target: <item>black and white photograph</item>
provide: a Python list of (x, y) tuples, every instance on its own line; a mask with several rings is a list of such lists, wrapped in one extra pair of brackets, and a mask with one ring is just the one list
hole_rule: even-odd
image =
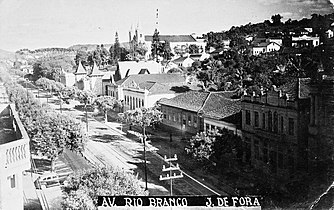
[(283, 210), (287, 209), (326, 210), (334, 209), (334, 0), (0, 0), (0, 210), (153, 210), (157, 209), (190, 210), (204, 209), (257, 210), (264, 209)]

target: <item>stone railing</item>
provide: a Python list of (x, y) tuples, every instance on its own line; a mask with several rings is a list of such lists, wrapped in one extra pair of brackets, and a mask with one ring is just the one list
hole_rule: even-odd
[(17, 140), (6, 142), (0, 145), (0, 173), (5, 170), (21, 170), (21, 171), (25, 170), (30, 169), (30, 149), (29, 144), (30, 140), (28, 135), (20, 119), (19, 118), (17, 113), (13, 104), (9, 104), (8, 108), (9, 112), (9, 116), (12, 116), (13, 129), (15, 132), (16, 138)]
[(0, 162), (1, 166), (0, 171), (5, 170), (18, 168), (16, 169), (25, 170), (26, 170), (30, 168), (30, 156), (29, 143), (29, 139), (21, 139), (0, 145)]

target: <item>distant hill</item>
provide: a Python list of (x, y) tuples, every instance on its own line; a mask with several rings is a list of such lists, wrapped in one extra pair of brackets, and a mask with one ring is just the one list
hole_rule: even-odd
[[(101, 45), (99, 44), (79, 44), (71, 46), (67, 49), (72, 49), (77, 51), (78, 50), (89, 51), (93, 51), (95, 50), (97, 45)], [(129, 43), (127, 42), (123, 42), (125, 43), (120, 43), (121, 47), (123, 47), (127, 49), (129, 48)], [(109, 50), (110, 48), (113, 44), (103, 44), (105, 49)]]
[(0, 59), (8, 59), (12, 60), (15, 59), (15, 53), (13, 52), (11, 52), (0, 49)]

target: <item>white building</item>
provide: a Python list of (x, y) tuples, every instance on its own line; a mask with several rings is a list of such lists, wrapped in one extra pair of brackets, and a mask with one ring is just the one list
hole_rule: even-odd
[(188, 78), (181, 74), (141, 74), (137, 75), (131, 75), (125, 78), (116, 82), (112, 79), (103, 81), (103, 86), (104, 92), (111, 96), (115, 97), (119, 100), (122, 100), (124, 104), (125, 110), (132, 110), (137, 108), (146, 107), (153, 107), (157, 101), (163, 98), (170, 98), (174, 97), (181, 92), (186, 90), (193, 89), (197, 89), (197, 81), (189, 82)]
[[(191, 35), (159, 35), (159, 40), (162, 42), (169, 42), (171, 50), (171, 51), (175, 56), (179, 50), (180, 51), (187, 52), (189, 48), (190, 45), (196, 45), (199, 49), (199, 53), (201, 53), (205, 52), (205, 50), (206, 42), (200, 40), (200, 42)], [(149, 50), (152, 46), (153, 36), (149, 35), (150, 36), (146, 35), (145, 38), (145, 42)]]
[(191, 66), (194, 61), (192, 58), (188, 57), (180, 57), (171, 61), (177, 65), (179, 66), (177, 67), (183, 67), (188, 68), (186, 67), (191, 67)]
[(118, 70), (116, 70), (115, 75), (116, 73), (116, 77), (122, 79), (130, 75), (145, 74), (158, 74), (163, 73), (163, 69), (161, 64), (156, 62), (157, 61), (119, 61), (118, 64)]
[(274, 42), (264, 42), (253, 46), (252, 49), (252, 54), (254, 55), (258, 55), (262, 53), (265, 53), (272, 52), (280, 50), (281, 46), (278, 44)]
[(23, 171), (31, 169), (30, 158), (30, 148), (29, 144), (30, 140), (16, 110), (14, 105), (6, 103), (2, 103), (0, 106), (0, 162), (0, 209), (6, 210), (13, 209), (17, 210), (24, 209), (24, 202), (23, 175)]
[(319, 45), (320, 43), (320, 39), (319, 37), (315, 37), (311, 36), (303, 35), (304, 36), (292, 37), (292, 47), (302, 46), (306, 46), (315, 47)]

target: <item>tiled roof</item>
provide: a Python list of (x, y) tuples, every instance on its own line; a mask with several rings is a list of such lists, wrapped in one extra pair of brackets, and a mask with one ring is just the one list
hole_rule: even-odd
[(129, 84), (133, 81), (138, 85), (145, 82), (157, 82), (163, 84), (169, 83), (173, 83), (177, 82), (178, 83), (185, 82), (186, 78), (183, 75), (179, 74), (140, 74), (136, 75), (131, 75), (123, 79), (116, 82), (117, 85), (127, 86)]
[(289, 100), (294, 100), (298, 98), (303, 99), (308, 98), (309, 96), (310, 90), (309, 88), (310, 78), (299, 78), (295, 80), (294, 80), (291, 82), (284, 85), (279, 88), (280, 91), (281, 89), (283, 94), (288, 94), (289, 98)]
[[(190, 35), (159, 35), (159, 37), (160, 41), (177, 42), (196, 42), (196, 39), (194, 38)], [(149, 35), (146, 35), (145, 37), (145, 41), (151, 41), (152, 43), (153, 39), (153, 36)]]
[(163, 101), (159, 102), (164, 105), (171, 106), (187, 110), (195, 112), (199, 111), (202, 107), (205, 101), (209, 94), (209, 92), (190, 91), (185, 93), (184, 93), (177, 96), (173, 98), (168, 100)]
[(216, 119), (221, 119), (232, 115), (241, 111), (241, 101), (238, 99), (229, 99), (220, 94), (210, 94), (209, 98), (208, 99), (203, 108), (203, 113), (205, 117)]
[(240, 100), (235, 100), (228, 98), (224, 97), (224, 92), (208, 92), (190, 91), (179, 95), (171, 99), (161, 100), (159, 103), (163, 105), (170, 106), (190, 111), (197, 112), (201, 110), (204, 116), (209, 118), (220, 119), (230, 116), (241, 111), (241, 104)]
[[(189, 57), (179, 57), (179, 58), (172, 60), (172, 62), (177, 63), (181, 63)], [(191, 57), (190, 59), (192, 59)]]

